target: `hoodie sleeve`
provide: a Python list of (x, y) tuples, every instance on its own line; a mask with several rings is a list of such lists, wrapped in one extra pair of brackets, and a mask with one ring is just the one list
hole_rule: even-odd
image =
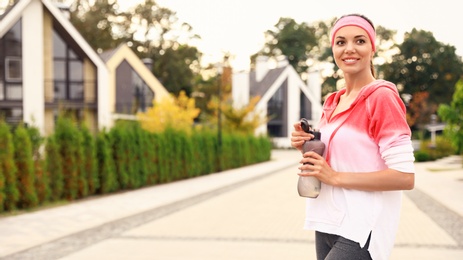
[(414, 173), (414, 161), (413, 148), (411, 142), (411, 132), (406, 120), (406, 108), (397, 91), (395, 87), (380, 87), (373, 92), (367, 99), (367, 104), (370, 120), (369, 130), (371, 135), (379, 147), (381, 155), (389, 168), (404, 172)]

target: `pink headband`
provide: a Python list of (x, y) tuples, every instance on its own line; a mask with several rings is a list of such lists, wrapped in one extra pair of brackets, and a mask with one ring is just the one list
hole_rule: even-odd
[(375, 47), (375, 43), (376, 35), (375, 30), (373, 27), (368, 21), (361, 17), (353, 15), (349, 16), (346, 16), (342, 18), (339, 19), (335, 24), (331, 32), (331, 46), (335, 45), (334, 44), (334, 37), (338, 30), (346, 26), (356, 26), (361, 28), (366, 31), (371, 42), (373, 53), (376, 49)]

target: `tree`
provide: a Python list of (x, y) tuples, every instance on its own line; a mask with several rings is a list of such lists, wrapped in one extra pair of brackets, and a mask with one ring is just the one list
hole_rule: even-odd
[(449, 136), (452, 143), (457, 150), (458, 154), (463, 154), (463, 129), (462, 125), (463, 121), (463, 80), (460, 79), (457, 83), (455, 88), (455, 92), (453, 95), (450, 105), (445, 104), (441, 104), (438, 109), (438, 115), (446, 125), (444, 132)]
[(32, 144), (28, 132), (25, 127), (21, 124), (15, 129), (13, 139), (16, 147), (14, 156), (17, 169), (18, 169), (17, 179), (19, 184), (18, 186), (20, 193), (18, 204), (19, 208), (32, 208), (38, 205), (39, 200), (36, 191), (35, 187), (34, 164), (33, 157)]
[(32, 147), (33, 166), (34, 170), (35, 180), (35, 187), (37, 194), (38, 199), (38, 203), (40, 204), (50, 199), (51, 192), (50, 185), (50, 179), (48, 173), (46, 172), (44, 162), (45, 164), (44, 155), (42, 149), (45, 139), (42, 135), (38, 127), (32, 125), (28, 125), (27, 130)]
[[(288, 18), (280, 18), (275, 26), (274, 30), (269, 30), (265, 32), (266, 40), (264, 48), (259, 53), (267, 56), (276, 57), (280, 55), (285, 55), (288, 59), (289, 62), (299, 74), (306, 73), (308, 66), (306, 62), (309, 57), (309, 53), (313, 47), (317, 46), (317, 39), (315, 35), (315, 28), (305, 23), (297, 23), (294, 19)], [(254, 58), (258, 55), (256, 54)]]
[[(50, 193), (49, 197), (51, 201), (57, 201), (62, 199), (64, 190), (63, 164), (60, 153), (60, 147), (58, 141), (54, 135), (52, 135), (47, 138), (46, 142), (45, 153), (45, 173), (49, 178), (50, 189)], [(41, 202), (45, 201), (48, 197), (44, 196), (45, 200)], [(39, 194), (40, 196), (40, 189)]]
[(153, 49), (150, 58), (155, 61), (153, 64), (153, 72), (170, 93), (175, 95), (179, 95), (181, 91), (184, 91), (189, 97), (193, 91), (194, 80), (199, 73), (199, 62), (201, 54), (196, 47), (185, 45), (175, 45), (163, 50), (157, 49)]
[(99, 187), (96, 193), (103, 194), (110, 193), (118, 189), (117, 177), (115, 171), (115, 163), (112, 156), (112, 152), (106, 131), (100, 131), (96, 137), (96, 151), (98, 164), (97, 169), (99, 176)]
[(96, 51), (100, 52), (115, 48), (129, 36), (114, 33), (123, 30), (116, 30), (121, 27), (121, 25), (118, 18), (120, 14), (117, 9), (118, 7), (115, 1), (105, 0), (75, 0), (70, 9), (70, 20), (71, 22), (85, 39)]
[(432, 113), (431, 109), (428, 103), (429, 92), (425, 91), (421, 91), (413, 93), (412, 97), (409, 103), (408, 102), (407, 112), (406, 116), (408, 125), (410, 126), (412, 130), (417, 130), (421, 128), (420, 122), (425, 122), (428, 117), (429, 119)]
[[(256, 106), (261, 97), (255, 95), (248, 104), (240, 108), (233, 107), (231, 103), (221, 103), (222, 121), (224, 132), (233, 133), (254, 134), (255, 130), (261, 125), (266, 123), (266, 119), (263, 119), (255, 109)], [(218, 111), (218, 105), (217, 99), (213, 99), (209, 104), (209, 108), (213, 111)], [(214, 113), (209, 121), (213, 123), (217, 122), (218, 118), (217, 113)]]
[(80, 148), (80, 138), (77, 126), (74, 120), (60, 115), (57, 120), (54, 135), (56, 142), (57, 140), (59, 154), (62, 164), (62, 171), (64, 183), (63, 195), (65, 199), (72, 200), (77, 198), (80, 178), (79, 173), (80, 163), (78, 160), (78, 151)]
[[(16, 209), (16, 204), (19, 199), (19, 192), (17, 180), (17, 169), (14, 158), (14, 152), (15, 148), (13, 142), (13, 135), (11, 134), (10, 127), (4, 120), (0, 120), (0, 173), (3, 173), (3, 176), (0, 176), (0, 191), (3, 189), (4, 194), (0, 194), (0, 202), (5, 203), (2, 205), (0, 205), (0, 212), (2, 209), (11, 210)], [(2, 195), (4, 195), (4, 200), (2, 201)], [(2, 188), (2, 181), (5, 184)]]
[(83, 165), (83, 174), (86, 175), (88, 186), (88, 191), (89, 195), (95, 194), (99, 187), (99, 182), (97, 169), (96, 150), (95, 137), (91, 133), (88, 126), (84, 125), (81, 127), (82, 139), (82, 144), (84, 152), (83, 154), (84, 158)]
[(183, 90), (190, 96), (194, 80), (199, 71), (201, 54), (196, 47), (187, 44), (200, 36), (194, 34), (191, 25), (179, 21), (174, 11), (160, 6), (153, 0), (147, 0), (132, 6), (127, 10), (121, 10), (116, 1), (106, 0), (76, 0), (71, 9), (71, 22), (97, 52), (101, 52), (115, 48), (123, 42), (127, 43), (140, 59), (147, 58), (153, 60), (153, 72), (168, 91), (177, 95)]
[(186, 96), (185, 92), (181, 91), (178, 97), (171, 99), (165, 98), (159, 102), (153, 101), (153, 107), (148, 108), (146, 112), (137, 115), (141, 123), (142, 128), (151, 132), (162, 132), (167, 128), (181, 129), (188, 132), (193, 126), (194, 120), (200, 113), (199, 109), (195, 108), (195, 100)]
[[(429, 92), (429, 96), (428, 101), (431, 113), (436, 112), (438, 105), (442, 103), (449, 103), (452, 99), (452, 95), (455, 89), (455, 84), (463, 73), (463, 64), (460, 57), (456, 55), (454, 46), (450, 46), (437, 41), (431, 32), (413, 29), (410, 33), (405, 33), (403, 43), (398, 45), (399, 53), (392, 57), (393, 61), (380, 67), (380, 71), (385, 79), (394, 82), (398, 86), (400, 93), (407, 93), (413, 95), (418, 92)], [(429, 117), (425, 117), (416, 123), (423, 124), (429, 122)]]

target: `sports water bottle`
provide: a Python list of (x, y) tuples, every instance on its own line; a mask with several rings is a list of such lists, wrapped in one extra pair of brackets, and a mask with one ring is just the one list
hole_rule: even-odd
[[(310, 176), (299, 176), (297, 187), (299, 195), (303, 197), (313, 198), (317, 198), (320, 192), (321, 187), (321, 183), (316, 177)], [(302, 118), (300, 122), (301, 122), (301, 127), (305, 132), (313, 134), (314, 138), (310, 140), (305, 142), (302, 147), (304, 153), (309, 151), (313, 151), (322, 156), (323, 156), (325, 145), (320, 139), (322, 134), (318, 131), (312, 130), (311, 126), (305, 118)], [(304, 170), (301, 172), (309, 172)]]

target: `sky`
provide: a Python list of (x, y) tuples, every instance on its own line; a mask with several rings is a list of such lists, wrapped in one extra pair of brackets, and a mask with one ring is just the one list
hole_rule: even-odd
[[(273, 0), (155, 0), (158, 5), (174, 11), (181, 22), (186, 22), (192, 26), (193, 32), (201, 36), (201, 40), (193, 44), (204, 54), (203, 61), (212, 63), (219, 62), (227, 51), (232, 55), (231, 62), (234, 70), (245, 70), (249, 68), (249, 57), (261, 49), (264, 45), (264, 32), (268, 30), (274, 30), (274, 26), (281, 17), (293, 18), (298, 23), (305, 22), (309, 24), (322, 20), (327, 21), (345, 14), (360, 13), (371, 19), (376, 26), (380, 25), (388, 29), (396, 30), (399, 37), (403, 36), (404, 32), (409, 32), (414, 28), (432, 32), (437, 41), (455, 46), (458, 55), (463, 56), (463, 31), (461, 27), (462, 9), (456, 5), (457, 1), (451, 0), (390, 0), (386, 1), (360, 0), (285, 0), (281, 1)], [(138, 0), (118, 0), (132, 3)]]

